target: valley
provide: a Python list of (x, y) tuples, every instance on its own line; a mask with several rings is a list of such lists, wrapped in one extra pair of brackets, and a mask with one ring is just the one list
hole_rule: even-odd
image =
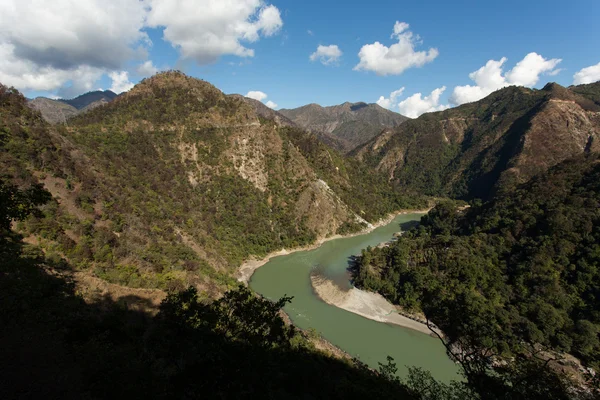
[[(505, 87), (476, 102), (410, 119), (370, 103), (347, 103), (332, 107), (313, 105), (278, 112), (251, 98), (225, 94), (211, 84), (174, 70), (148, 77), (125, 93), (92, 92), (67, 102), (40, 98), (30, 101), (14, 89), (0, 85), (1, 203), (4, 221), (0, 250), (7, 261), (0, 271), (7, 295), (1, 298), (10, 328), (2, 338), (15, 346), (12, 358), (27, 357), (19, 332), (41, 332), (43, 338), (54, 337), (56, 350), (37, 350), (43, 359), (59, 358), (68, 367), (74, 393), (93, 388), (89, 381), (96, 372), (111, 380), (110, 366), (127, 353), (133, 362), (120, 368), (123, 390), (135, 390), (131, 383), (143, 368), (147, 395), (182, 396), (196, 388), (229, 394), (246, 391), (250, 397), (266, 393), (295, 395), (304, 391), (276, 371), (289, 368), (321, 394), (378, 393), (383, 397), (422, 398), (423, 385), (432, 387), (449, 398), (494, 398), (499, 393), (543, 399), (550, 393), (593, 399), (600, 351), (597, 294), (597, 167), (600, 111), (598, 83), (567, 88), (551, 83), (540, 89)], [(255, 372), (230, 390), (222, 381), (239, 369), (236, 362)], [(215, 379), (192, 383), (188, 375), (215, 365)], [(95, 370), (87, 361), (98, 355), (97, 343), (111, 349)], [(424, 316), (439, 328), (434, 331), (404, 314)], [(47, 374), (48, 364), (36, 359), (35, 376)], [(278, 375), (273, 386), (266, 385), (265, 375)], [(313, 374), (327, 369), (329, 382)], [(185, 365), (170, 370), (180, 357)], [(40, 323), (55, 314), (56, 322)]]

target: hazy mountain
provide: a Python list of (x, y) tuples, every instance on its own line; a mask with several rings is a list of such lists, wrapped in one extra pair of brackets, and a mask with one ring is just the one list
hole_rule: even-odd
[(443, 195), (464, 198), (487, 198), (500, 188), (512, 188), (514, 184), (526, 181), (533, 176), (566, 159), (588, 151), (598, 151), (600, 145), (597, 139), (600, 134), (600, 105), (594, 103), (594, 85), (584, 85), (570, 90), (555, 84), (549, 84), (541, 90), (512, 87), (502, 89), (477, 102), (440, 112), (425, 114), (417, 119), (408, 121), (396, 129), (389, 129), (355, 152), (356, 157), (388, 175), (394, 183), (431, 195)]
[(72, 117), (79, 112), (76, 108), (59, 100), (55, 100), (43, 97), (38, 97), (28, 102), (29, 106), (40, 112), (46, 121), (53, 124), (60, 123), (64, 123), (67, 119)]
[(111, 101), (119, 95), (109, 90), (104, 91), (94, 91), (86, 93), (69, 100), (67, 99), (61, 99), (62, 102), (70, 105), (74, 107), (79, 110), (81, 110), (89, 106), (93, 103), (101, 102), (102, 103)]
[(316, 134), (325, 142), (343, 152), (347, 152), (367, 142), (380, 133), (384, 129), (398, 126), (409, 118), (383, 108), (376, 104), (356, 103), (347, 102), (341, 105), (325, 107), (315, 104), (311, 104), (294, 109), (283, 109), (278, 112), (285, 116), (298, 125)]
[(70, 118), (80, 113), (86, 112), (94, 108), (110, 102), (117, 96), (114, 92), (108, 90), (106, 91), (99, 91), (89, 92), (70, 100), (60, 99), (56, 100), (43, 97), (39, 97), (29, 101), (30, 107), (40, 111), (45, 120), (51, 124), (64, 123)]

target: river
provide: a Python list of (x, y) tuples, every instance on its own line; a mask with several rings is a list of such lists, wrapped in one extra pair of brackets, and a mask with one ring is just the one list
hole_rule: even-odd
[(400, 376), (406, 376), (408, 366), (417, 366), (429, 371), (436, 379), (447, 382), (453, 379), (459, 379), (458, 368), (446, 355), (445, 349), (438, 339), (417, 331), (402, 327), (374, 321), (325, 303), (316, 296), (311, 285), (310, 275), (314, 268), (318, 268), (320, 273), (333, 280), (339, 285), (350, 285), (347, 269), (350, 256), (357, 254), (364, 248), (391, 240), (394, 233), (406, 229), (420, 219), (423, 214), (407, 214), (397, 216), (391, 223), (378, 228), (367, 234), (324, 242), (318, 249), (297, 252), (273, 258), (252, 275), (250, 285), (255, 291), (270, 299), (275, 300), (285, 295), (294, 297), (291, 303), (284, 308), (296, 326), (305, 329), (313, 328), (333, 344), (372, 367), (377, 368), (379, 362), (385, 362), (388, 355), (393, 357), (398, 367)]

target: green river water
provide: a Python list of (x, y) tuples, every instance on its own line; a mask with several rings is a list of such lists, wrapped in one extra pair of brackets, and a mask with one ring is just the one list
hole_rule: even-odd
[(406, 229), (424, 214), (408, 214), (398, 216), (390, 223), (367, 234), (328, 241), (316, 249), (298, 252), (273, 258), (255, 272), (250, 281), (250, 286), (257, 292), (270, 299), (275, 300), (285, 295), (295, 297), (285, 308), (295, 325), (303, 329), (313, 328), (330, 342), (369, 365), (376, 368), (379, 362), (385, 362), (388, 355), (393, 357), (399, 369), (399, 376), (405, 376), (407, 370), (404, 366), (417, 366), (430, 371), (436, 379), (447, 382), (452, 379), (459, 379), (458, 368), (447, 356), (444, 348), (438, 339), (410, 329), (374, 321), (327, 304), (319, 299), (313, 291), (310, 280), (310, 274), (314, 267), (339, 284), (350, 285), (347, 269), (350, 256), (360, 254), (361, 249), (391, 240), (395, 232)]

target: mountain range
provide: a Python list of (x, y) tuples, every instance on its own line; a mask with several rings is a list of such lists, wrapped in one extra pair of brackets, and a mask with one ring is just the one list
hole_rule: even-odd
[(78, 114), (86, 112), (94, 108), (107, 103), (117, 97), (117, 94), (109, 90), (104, 91), (95, 91), (89, 92), (72, 99), (51, 99), (44, 97), (38, 97), (29, 101), (29, 106), (39, 111), (46, 120), (50, 123), (64, 123), (70, 118)]
[(434, 196), (445, 196), (467, 199), (478, 198), (487, 199), (500, 190), (508, 190), (564, 160), (585, 152), (597, 152), (600, 148), (600, 105), (598, 98), (600, 83), (565, 88), (555, 83), (550, 83), (540, 90), (517, 87), (508, 87), (495, 92), (482, 100), (444, 111), (426, 114), (392, 129), (388, 129), (351, 154), (387, 176), (396, 185)]
[(381, 107), (377, 104), (357, 103), (346, 102), (340, 105), (324, 107), (314, 103), (293, 109), (282, 109), (277, 111), (299, 126), (315, 134), (325, 143), (345, 153), (367, 142), (387, 128), (393, 128), (399, 126), (409, 118)]

